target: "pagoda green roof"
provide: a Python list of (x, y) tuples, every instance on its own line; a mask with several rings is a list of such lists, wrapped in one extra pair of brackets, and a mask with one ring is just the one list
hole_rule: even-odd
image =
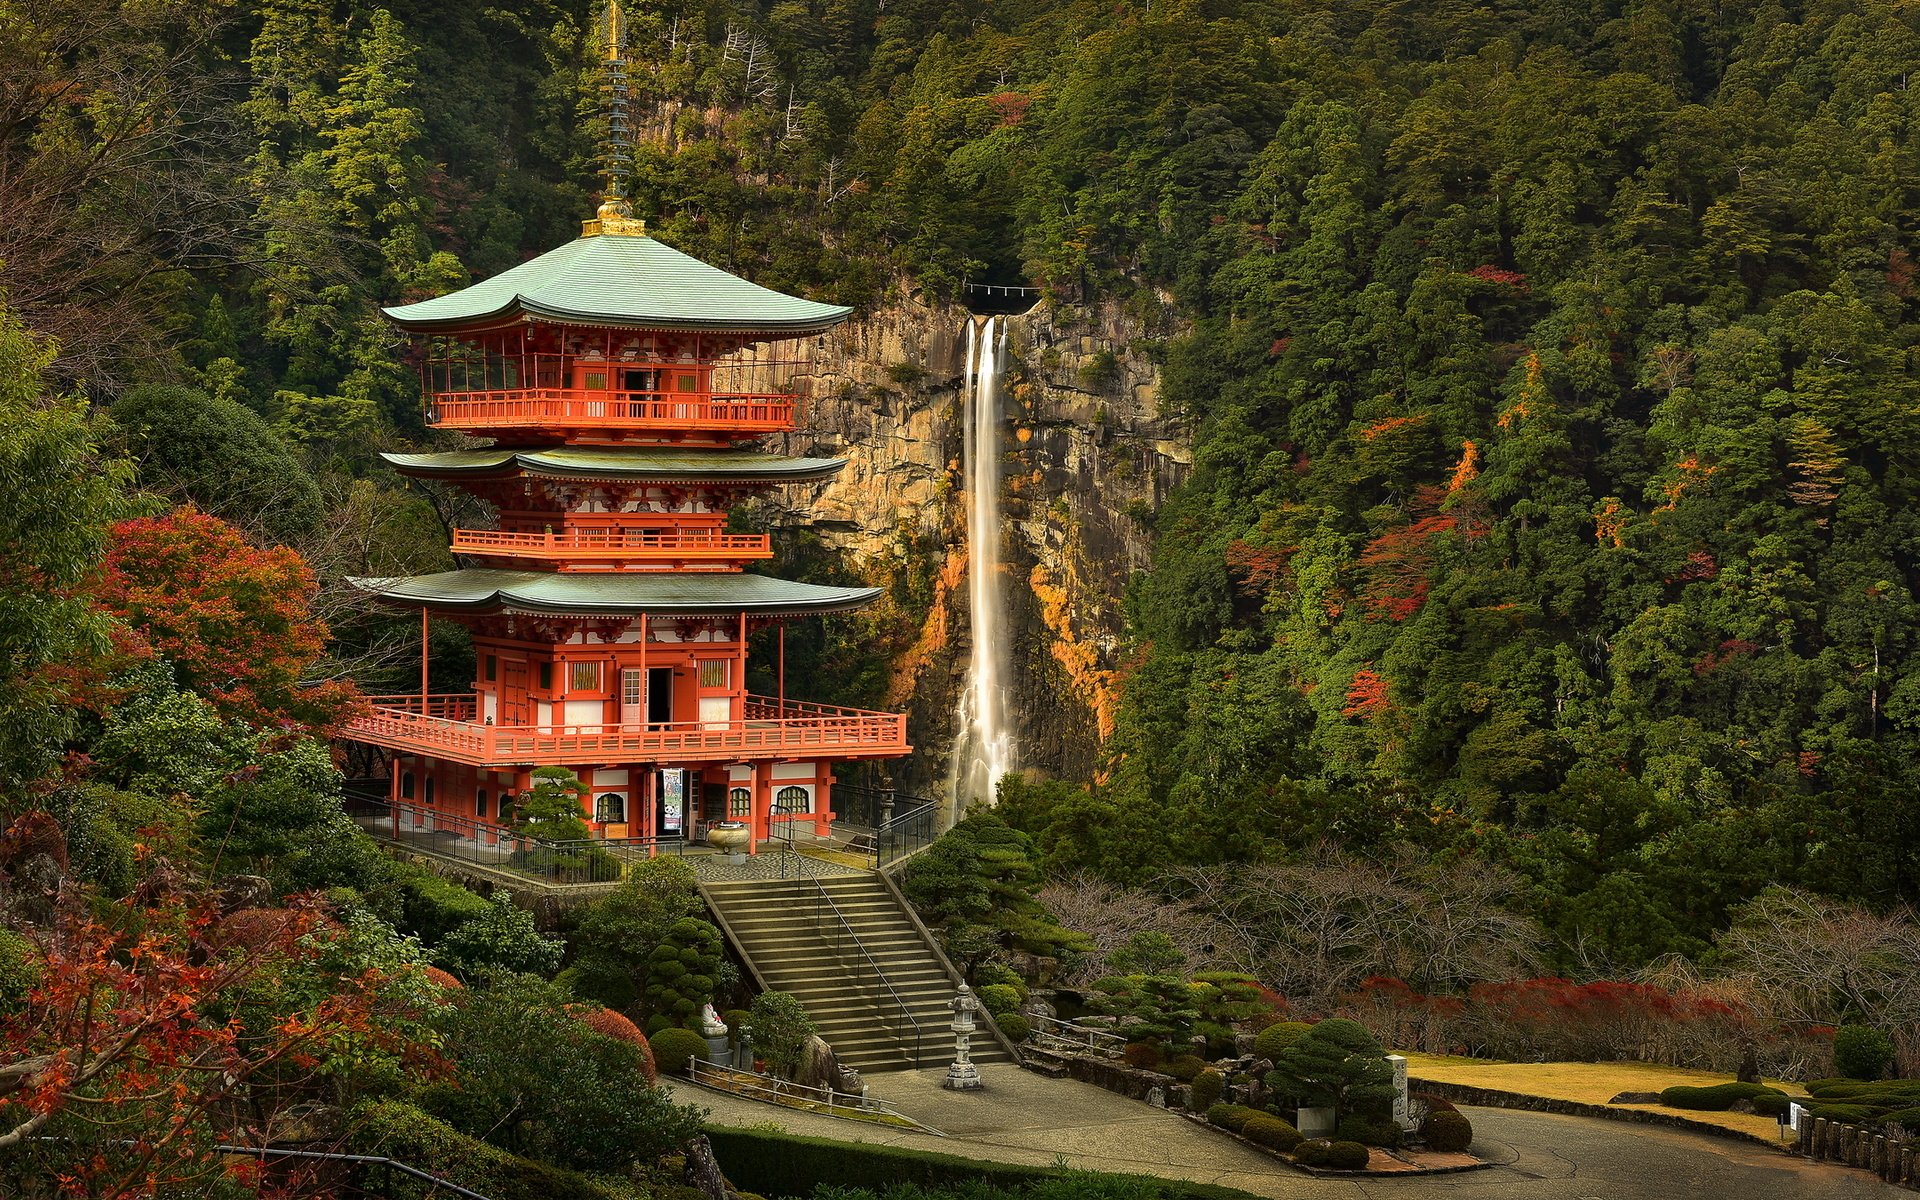
[(477, 613), (510, 612), (541, 615), (670, 616), (732, 615), (785, 616), (841, 612), (861, 607), (878, 598), (881, 588), (826, 587), (747, 573), (679, 573), (675, 572), (575, 573), (469, 568), (420, 576), (355, 579), (353, 584), (389, 603), (444, 611)]
[(521, 474), (552, 478), (622, 479), (661, 482), (802, 482), (828, 478), (845, 467), (847, 459), (794, 457), (748, 450), (658, 447), (560, 447), (546, 449), (492, 448), (424, 453), (382, 453), (382, 457), (404, 475), (432, 478), (489, 477)]
[(434, 299), (382, 309), (403, 331), (429, 333), (496, 325), (525, 317), (555, 322), (677, 331), (718, 331), (803, 336), (819, 333), (846, 320), (851, 308), (805, 300), (765, 288), (680, 252), (651, 237), (601, 234), (581, 237), (479, 283)]

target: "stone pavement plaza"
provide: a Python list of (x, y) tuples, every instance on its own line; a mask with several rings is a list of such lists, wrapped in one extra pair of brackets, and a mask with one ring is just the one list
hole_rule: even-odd
[(716, 1125), (778, 1126), (791, 1132), (840, 1140), (882, 1143), (998, 1162), (1045, 1166), (1061, 1159), (1073, 1167), (1216, 1183), (1263, 1197), (1344, 1200), (1396, 1197), (1507, 1200), (1818, 1200), (1891, 1199), (1898, 1191), (1862, 1173), (1814, 1165), (1746, 1142), (1605, 1120), (1482, 1108), (1468, 1109), (1476, 1130), (1475, 1152), (1498, 1165), (1450, 1175), (1337, 1179), (1312, 1177), (1180, 1117), (1076, 1081), (1049, 1079), (1004, 1063), (981, 1066), (987, 1091), (955, 1094), (939, 1088), (943, 1068), (870, 1076), (871, 1092), (948, 1135), (944, 1138), (787, 1110), (679, 1084), (676, 1098), (709, 1109)]

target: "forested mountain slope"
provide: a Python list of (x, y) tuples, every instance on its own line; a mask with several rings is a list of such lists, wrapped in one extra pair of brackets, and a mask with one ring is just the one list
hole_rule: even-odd
[[(1884, 903), (1915, 896), (1916, 631), (1915, 95), (1920, 16), (1890, 2), (1172, 3), (716, 2), (638, 6), (629, 14), (643, 118), (636, 205), (672, 244), (772, 286), (868, 307), (909, 290), (945, 296), (963, 279), (1037, 283), (1063, 308), (1119, 300), (1161, 327), (1170, 304), (1192, 334), (1145, 347), (1163, 362), (1162, 401), (1191, 431), (1194, 477), (1150, 522), (1155, 566), (1135, 582), (1118, 725), (1099, 781), (1014, 787), (1009, 812), (1039, 832), (1054, 865), (1147, 879), (1168, 863), (1287, 854), (1319, 838), (1483, 850), (1519, 868), (1568, 955), (1617, 966), (1704, 945), (1732, 903), (1777, 880)], [(5, 29), (0, 130), (10, 180), (0, 217), (0, 281), (29, 325), (63, 337), (61, 368), (106, 400), (156, 375), (208, 393), (121, 410), (145, 479), (276, 538), (311, 544), (323, 576), (430, 561), (441, 537), (426, 503), (377, 474), (373, 447), (421, 435), (413, 377), (371, 307), (488, 275), (569, 235), (592, 191), (597, 40), (588, 3), (271, 0), (225, 6), (29, 0)], [(264, 530), (260, 505), (214, 486), (240, 460), (306, 497), (307, 526)], [(162, 431), (184, 409), (223, 433), (208, 461), (170, 459)], [(379, 628), (345, 623), (343, 656), (379, 648)]]

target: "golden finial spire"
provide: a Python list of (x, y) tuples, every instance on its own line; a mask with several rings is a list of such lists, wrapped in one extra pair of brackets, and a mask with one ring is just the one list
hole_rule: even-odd
[(583, 221), (583, 236), (608, 235), (645, 236), (645, 221), (632, 217), (632, 208), (627, 196), (627, 183), (633, 160), (629, 111), (630, 91), (627, 72), (625, 19), (618, 0), (609, 0), (606, 17), (606, 64), (608, 93), (608, 128), (601, 155), (603, 181), (602, 201), (595, 218)]

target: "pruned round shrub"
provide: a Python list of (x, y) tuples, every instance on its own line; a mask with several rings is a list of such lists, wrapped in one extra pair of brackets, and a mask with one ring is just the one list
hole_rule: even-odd
[(1429, 1149), (1439, 1152), (1465, 1152), (1473, 1141), (1473, 1131), (1470, 1119), (1457, 1111), (1433, 1111), (1421, 1128), (1421, 1135)]
[(1375, 1120), (1357, 1116), (1349, 1116), (1339, 1122), (1336, 1132), (1336, 1138), (1341, 1141), (1360, 1143), (1364, 1145), (1391, 1148), (1397, 1147), (1402, 1142), (1403, 1132), (1399, 1126), (1391, 1120)]
[(1833, 1049), (1835, 1067), (1841, 1075), (1852, 1079), (1868, 1081), (1880, 1079), (1892, 1061), (1894, 1050), (1891, 1040), (1879, 1030), (1864, 1025), (1850, 1024), (1841, 1026), (1833, 1036)]
[(1157, 1042), (1136, 1042), (1127, 1044), (1123, 1052), (1123, 1061), (1130, 1067), (1146, 1070), (1159, 1070), (1164, 1057)]
[(1843, 1124), (1863, 1124), (1871, 1122), (1877, 1113), (1883, 1111), (1872, 1106), (1853, 1104), (1819, 1104), (1810, 1106), (1807, 1111), (1813, 1117)]
[(990, 961), (981, 964), (973, 970), (972, 977), (975, 987), (984, 987), (994, 985), (1004, 985), (1014, 987), (1020, 996), (1023, 1003), (1029, 993), (1026, 984), (1019, 973), (1004, 963)]
[(650, 1044), (639, 1028), (627, 1016), (603, 1007), (586, 1005), (570, 1006), (569, 1011), (587, 1027), (602, 1035), (626, 1042), (637, 1047), (641, 1056), (641, 1072), (649, 1084), (657, 1083), (657, 1066)]
[(1207, 1069), (1207, 1062), (1195, 1055), (1188, 1054), (1176, 1057), (1162, 1069), (1166, 1073), (1183, 1082), (1189, 1082), (1196, 1078), (1201, 1072)]
[(1019, 989), (1009, 984), (992, 984), (978, 988), (975, 995), (983, 1007), (990, 1013), (997, 1017), (1001, 1013), (1017, 1011), (1022, 999)]
[(704, 1059), (708, 1049), (705, 1039), (695, 1031), (671, 1026), (650, 1036), (650, 1042), (659, 1071), (682, 1075), (687, 1074), (689, 1059)]
[(1778, 1116), (1786, 1112), (1792, 1101), (1787, 1094), (1764, 1094), (1751, 1097), (1749, 1102), (1756, 1114), (1766, 1116)]
[(1224, 1089), (1224, 1079), (1218, 1071), (1208, 1067), (1193, 1078), (1190, 1089), (1188, 1107), (1190, 1111), (1201, 1112), (1209, 1112), (1219, 1101)]
[(1212, 1125), (1238, 1133), (1242, 1131), (1247, 1122), (1261, 1114), (1256, 1110), (1244, 1105), (1216, 1103), (1207, 1110), (1206, 1119)]
[(1302, 1136), (1292, 1124), (1276, 1116), (1257, 1114), (1246, 1121), (1240, 1132), (1247, 1138), (1259, 1145), (1282, 1152), (1290, 1152), (1302, 1142)]
[(1301, 1141), (1294, 1152), (1297, 1161), (1304, 1165), (1337, 1170), (1359, 1170), (1364, 1168), (1372, 1155), (1366, 1146), (1350, 1141), (1328, 1141), (1324, 1139)]
[(1726, 1111), (1737, 1101), (1754, 1099), (1761, 1096), (1786, 1097), (1784, 1092), (1757, 1083), (1731, 1082), (1708, 1086), (1675, 1086), (1664, 1089), (1660, 1094), (1661, 1102), (1667, 1106), (1697, 1111)]
[(1309, 1023), (1293, 1021), (1282, 1021), (1268, 1026), (1256, 1035), (1254, 1050), (1256, 1057), (1276, 1062), (1290, 1046), (1313, 1027)]
[(994, 1019), (1002, 1033), (1011, 1041), (1018, 1043), (1024, 1041), (1030, 1033), (1030, 1024), (1024, 1016), (1012, 1012), (996, 1015)]

